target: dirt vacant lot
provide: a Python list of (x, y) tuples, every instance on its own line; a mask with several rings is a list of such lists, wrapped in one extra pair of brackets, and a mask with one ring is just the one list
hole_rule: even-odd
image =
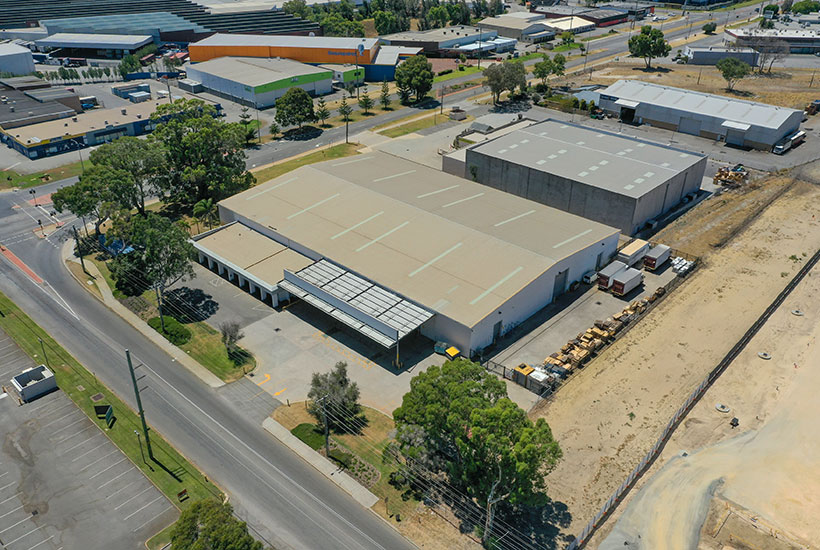
[(703, 66), (673, 65), (649, 71), (644, 70), (642, 60), (628, 59), (603, 65), (593, 72), (590, 82), (585, 77), (581, 83), (578, 77), (564, 79), (557, 82), (575, 81), (576, 84), (590, 84), (595, 83), (607, 86), (620, 79), (634, 79), (736, 98), (756, 101), (803, 110), (807, 103), (820, 96), (820, 78), (815, 78), (811, 88), (812, 69), (791, 68), (780, 68), (775, 66), (771, 74), (754, 75), (740, 81), (735, 87), (735, 92), (731, 93), (726, 90), (726, 82), (715, 67)]
[[(820, 189), (812, 184), (776, 177), (743, 191), (727, 193), (703, 202), (663, 231), (657, 240), (703, 258), (703, 266), (636, 327), (566, 384), (552, 401), (534, 409), (531, 416), (547, 418), (564, 452), (564, 458), (548, 478), (550, 496), (568, 506), (573, 520), (566, 533), (577, 534), (653, 444), (675, 410), (756, 319), (808, 257), (820, 247)], [(766, 203), (776, 197), (776, 201), (766, 208)]]

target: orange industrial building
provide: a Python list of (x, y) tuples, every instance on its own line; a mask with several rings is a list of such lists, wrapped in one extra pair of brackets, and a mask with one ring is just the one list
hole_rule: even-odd
[(369, 80), (392, 79), (396, 67), (401, 60), (420, 52), (420, 48), (412, 48), (380, 45), (378, 39), (313, 36), (258, 35), (226, 34), (217, 33), (198, 42), (189, 44), (190, 61), (194, 63), (206, 61), (220, 57), (244, 57), (285, 58), (309, 64), (350, 64), (357, 63), (365, 67), (365, 78)]

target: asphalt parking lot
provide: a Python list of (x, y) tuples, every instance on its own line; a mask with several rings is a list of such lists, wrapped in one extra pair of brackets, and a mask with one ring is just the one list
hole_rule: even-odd
[[(2, 449), (0, 453), (0, 546), (5, 550), (141, 549), (148, 538), (177, 519), (178, 511), (106, 436), (65, 394), (58, 390), (21, 406), (13, 395), (4, 393), (0, 399)], [(0, 331), (0, 381), (7, 387), (12, 376), (35, 363)]]

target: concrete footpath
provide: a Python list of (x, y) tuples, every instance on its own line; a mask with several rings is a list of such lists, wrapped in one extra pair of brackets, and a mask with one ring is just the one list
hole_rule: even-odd
[[(165, 351), (177, 362), (189, 370), (212, 388), (216, 388), (226, 385), (223, 381), (154, 330), (149, 325), (119, 302), (113, 295), (103, 276), (92, 262), (86, 262), (87, 271), (97, 280), (97, 287), (100, 291), (103, 303), (159, 347)], [(71, 261), (79, 263), (74, 256), (74, 240), (67, 240), (62, 247), (61, 254), (64, 261)], [(82, 285), (86, 283), (77, 279), (73, 272), (66, 267), (67, 271)]]
[(263, 421), (264, 429), (324, 475), (366, 508), (370, 508), (380, 499), (354, 479), (309, 446), (295, 436), (283, 426), (270, 417)]

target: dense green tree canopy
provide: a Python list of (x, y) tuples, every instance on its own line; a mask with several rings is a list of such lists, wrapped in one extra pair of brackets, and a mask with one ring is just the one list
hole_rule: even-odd
[(72, 185), (64, 187), (52, 194), (53, 205), (58, 212), (69, 211), (81, 218), (92, 217), (95, 225), (95, 232), (99, 234), (101, 224), (107, 220), (113, 212), (120, 208), (119, 198), (112, 190), (131, 189), (134, 185), (134, 178), (126, 171), (102, 165), (93, 165), (87, 169), (78, 182)]
[(628, 47), (631, 55), (635, 57), (643, 57), (647, 68), (651, 68), (651, 59), (665, 57), (671, 51), (671, 47), (664, 37), (663, 33), (658, 29), (653, 28), (648, 25), (641, 27), (641, 32), (631, 37), (628, 42)]
[(159, 175), (165, 171), (166, 152), (163, 143), (151, 137), (147, 139), (139, 139), (135, 137), (125, 136), (106, 144), (91, 152), (90, 159), (93, 165), (109, 167), (114, 170), (122, 170), (131, 177), (112, 181), (110, 188), (122, 208), (136, 209), (141, 215), (145, 215), (145, 202), (147, 198), (160, 194)]
[(300, 129), (305, 122), (312, 122), (316, 120), (313, 101), (309, 94), (301, 88), (295, 87), (289, 89), (285, 94), (276, 101), (276, 109), (275, 120), (280, 126), (285, 127), (297, 125)]
[(309, 403), (308, 410), (316, 419), (319, 426), (323, 428), (326, 414), (329, 428), (338, 431), (355, 431), (355, 426), (359, 425), (357, 419), (361, 411), (358, 402), (360, 393), (356, 382), (351, 381), (347, 373), (347, 364), (339, 361), (329, 373), (312, 373), (311, 388), (308, 394)]
[(190, 206), (205, 198), (212, 198), (218, 201), (250, 187), (255, 178), (245, 169), (244, 131), (239, 123), (226, 123), (216, 118), (214, 107), (199, 100), (180, 99), (172, 103), (159, 105), (153, 117), (159, 123), (152, 137), (165, 145), (165, 167), (158, 176), (157, 185), (171, 202)]
[(750, 65), (734, 57), (725, 57), (717, 62), (716, 67), (727, 82), (727, 87), (729, 91), (733, 90), (736, 83), (747, 76), (752, 72)]
[(433, 80), (432, 66), (424, 55), (415, 55), (398, 66), (395, 76), (396, 82), (400, 90), (411, 91), (415, 95), (416, 101), (420, 101), (432, 88)]
[[(495, 63), (491, 64), (484, 72), (487, 83), (492, 93), (494, 102), (498, 102), (501, 94), (506, 90), (512, 94), (517, 87), (523, 89), (526, 85), (526, 71), (522, 62), (516, 61), (515, 62)], [(550, 72), (554, 66), (551, 59)]]
[(262, 544), (251, 537), (245, 523), (238, 520), (232, 515), (232, 507), (228, 504), (221, 504), (213, 500), (206, 500), (195, 503), (181, 513), (177, 522), (171, 531), (171, 545), (174, 550), (262, 550)]

